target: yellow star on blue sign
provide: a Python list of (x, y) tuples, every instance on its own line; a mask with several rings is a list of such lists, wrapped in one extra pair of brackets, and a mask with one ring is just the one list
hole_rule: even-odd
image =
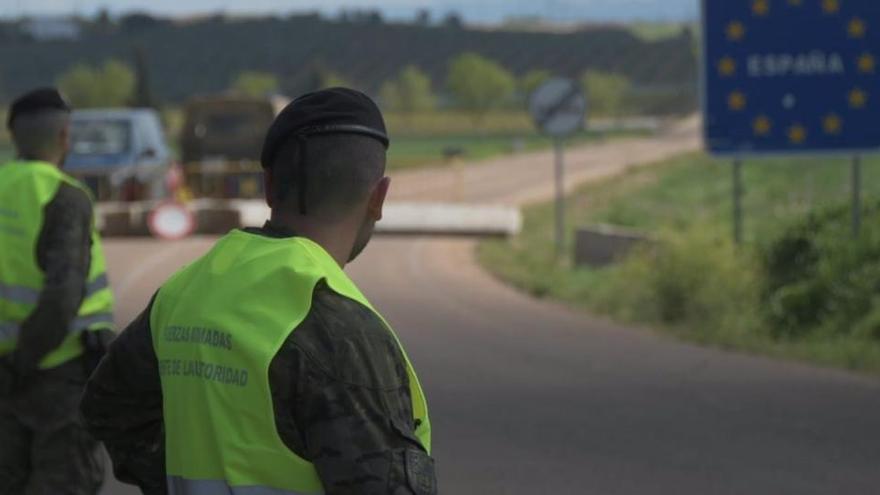
[(876, 61), (872, 54), (868, 53), (863, 53), (859, 58), (857, 63), (858, 67), (860, 73), (874, 73)]
[(728, 106), (731, 110), (736, 112), (741, 111), (746, 107), (747, 103), (747, 96), (740, 91), (735, 91), (730, 93), (728, 97)]
[(833, 135), (837, 135), (841, 133), (843, 125), (842, 119), (838, 115), (834, 114), (829, 114), (824, 118), (823, 123), (823, 128), (826, 134)]
[(736, 21), (732, 21), (727, 27), (726, 32), (727, 36), (730, 41), (738, 41), (742, 40), (745, 35), (746, 31), (745, 27), (742, 22)]
[(822, 8), (825, 13), (832, 14), (839, 12), (840, 8), (839, 0), (822, 0)]
[(732, 58), (728, 56), (721, 59), (718, 64), (718, 71), (722, 76), (727, 77), (733, 76), (736, 72), (737, 66), (736, 61)]
[(765, 16), (769, 13), (770, 7), (768, 0), (754, 0), (752, 5), (752, 9), (753, 13), (757, 16)]
[(796, 144), (801, 144), (805, 142), (808, 135), (808, 131), (803, 125), (799, 124), (795, 124), (789, 128), (788, 132), (788, 136), (791, 143)]
[(859, 18), (853, 18), (849, 23), (847, 29), (850, 37), (856, 39), (861, 39), (865, 37), (868, 28), (866, 22)]
[(770, 134), (772, 130), (772, 122), (766, 115), (761, 115), (754, 119), (752, 125), (753, 131), (756, 136), (766, 136)]
[(855, 88), (849, 92), (848, 98), (850, 107), (854, 109), (863, 109), (867, 104), (869, 96), (868, 93), (860, 88)]

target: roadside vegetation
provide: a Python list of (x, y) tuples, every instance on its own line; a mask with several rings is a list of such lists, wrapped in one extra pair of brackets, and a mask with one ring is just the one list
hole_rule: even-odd
[(695, 23), (663, 22), (638, 22), (632, 23), (627, 26), (634, 35), (643, 40), (648, 42), (672, 39), (681, 34), (684, 30), (697, 31), (700, 27)]
[[(0, 164), (12, 159), (14, 154), (14, 150), (11, 141), (11, 137), (8, 130), (5, 125), (0, 130)], [(6, 122), (7, 118), (7, 112), (5, 108), (0, 111), (0, 122)]]
[(125, 64), (117, 60), (111, 60), (99, 67), (93, 67), (81, 64), (74, 67), (57, 79), (57, 85), (63, 94), (78, 108), (111, 107), (122, 107), (131, 105), (135, 89), (135, 76), (133, 71)]
[[(442, 165), (455, 162), (479, 160), (549, 147), (552, 142), (538, 133), (525, 109), (528, 95), (553, 75), (547, 70), (531, 71), (519, 78), (496, 61), (469, 51), (454, 57), (448, 65), (446, 82), (436, 87), (427, 73), (415, 65), (408, 65), (383, 83), (376, 97), (385, 112), (393, 143), (389, 155), (389, 168), (394, 169)], [(146, 75), (116, 59), (99, 66), (77, 65), (58, 78), (57, 84), (77, 108), (144, 106), (141, 88), (149, 86)], [(581, 79), (584, 91), (592, 101), (604, 103), (594, 105), (592, 116), (605, 119), (644, 113), (645, 108), (625, 104), (632, 89), (627, 77), (616, 73), (588, 72)], [(271, 72), (243, 71), (229, 81), (228, 91), (258, 98), (276, 95), (282, 90), (279, 78)], [(181, 106), (171, 105), (161, 108), (170, 144), (175, 148), (183, 121)], [(317, 87), (328, 87), (340, 85), (359, 86), (346, 80), (345, 75), (322, 69)], [(572, 139), (577, 143), (601, 137), (589, 132), (581, 132)]]
[[(539, 204), (526, 209), (524, 233), (508, 241), (486, 241), (479, 246), (479, 259), (492, 273), (535, 296), (557, 300), (625, 322), (643, 324), (698, 343), (874, 373), (880, 370), (880, 160), (868, 160), (864, 166), (864, 223), (861, 238), (853, 240), (850, 233), (848, 160), (826, 158), (755, 160), (747, 162), (745, 173), (745, 243), (737, 248), (732, 241), (731, 173), (729, 164), (698, 154), (690, 154), (579, 190), (569, 198), (568, 232), (585, 225), (610, 224), (643, 230), (655, 239), (608, 268), (573, 267), (570, 254), (557, 260), (553, 251), (553, 204)], [(570, 235), (566, 253), (572, 253), (573, 241)]]

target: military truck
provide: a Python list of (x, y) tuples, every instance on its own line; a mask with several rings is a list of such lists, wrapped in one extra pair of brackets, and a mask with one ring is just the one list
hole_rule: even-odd
[(185, 176), (185, 183), (195, 198), (238, 199), (255, 199), (263, 196), (262, 174), (259, 159), (266, 131), (276, 115), (290, 100), (282, 97), (250, 97), (234, 94), (213, 95), (193, 98), (185, 106), (184, 124), (180, 136), (181, 159)]

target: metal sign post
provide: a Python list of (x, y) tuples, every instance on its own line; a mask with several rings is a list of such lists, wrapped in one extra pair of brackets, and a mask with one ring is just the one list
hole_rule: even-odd
[(530, 96), (529, 109), (536, 126), (545, 134), (554, 139), (556, 205), (555, 206), (555, 244), (557, 256), (562, 254), (565, 248), (565, 198), (564, 175), (564, 138), (584, 128), (587, 109), (587, 102), (579, 83), (570, 79), (554, 78), (542, 85)]
[(861, 225), (862, 206), (861, 197), (861, 156), (855, 155), (852, 160), (851, 170), (852, 188), (852, 233), (854, 238), (860, 237)]
[(562, 139), (557, 138), (554, 143), (555, 165), (555, 187), (556, 191), (555, 212), (556, 225), (555, 226), (555, 244), (557, 248), (557, 253), (561, 252), (564, 248), (565, 242), (565, 202), (564, 179), (564, 145)]
[(733, 228), (734, 240), (737, 245), (741, 244), (743, 240), (743, 211), (742, 204), (743, 194), (742, 171), (742, 161), (736, 158), (733, 163)]

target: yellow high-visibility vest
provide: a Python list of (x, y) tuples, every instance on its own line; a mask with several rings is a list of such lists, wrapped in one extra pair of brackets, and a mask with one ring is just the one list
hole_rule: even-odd
[[(314, 289), (321, 279), (335, 292), (361, 304), (381, 317), (330, 255), (321, 246), (305, 238), (274, 239), (235, 230), (219, 241), (210, 252), (172, 277), (159, 291), (151, 309), (150, 321), (154, 348), (158, 359), (162, 388), (169, 492), (180, 495), (218, 493), (279, 494), (322, 494), (323, 487), (313, 465), (290, 450), (277, 433), (268, 373), (271, 362), (287, 339), (309, 313)], [(417, 438), (430, 452), (430, 424), (424, 394), (405, 352)]]
[[(56, 194), (60, 186), (65, 183), (82, 190), (91, 198), (91, 193), (86, 187), (51, 164), (43, 162), (16, 161), (0, 166), (0, 356), (11, 353), (16, 347), (21, 325), (35, 308), (44, 285), (44, 274), (38, 265), (37, 254), (38, 239), (43, 226), (44, 209)], [(99, 236), (93, 225), (92, 230), (91, 260), (84, 299), (75, 318), (70, 325), (67, 336), (60, 346), (44, 357), (39, 364), (41, 369), (53, 368), (81, 355), (83, 351), (79, 332), (112, 329), (113, 296), (108, 283), (105, 260)]]

